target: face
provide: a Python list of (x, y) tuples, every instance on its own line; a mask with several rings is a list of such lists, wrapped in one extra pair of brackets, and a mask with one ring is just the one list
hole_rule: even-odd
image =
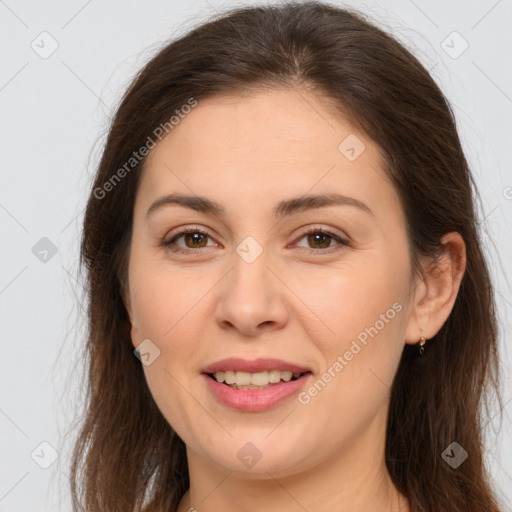
[[(149, 154), (137, 193), (129, 263), (129, 295), (127, 304), (132, 324), (132, 341), (135, 348), (144, 341), (147, 364), (143, 365), (147, 383), (162, 414), (186, 444), (188, 454), (211, 466), (263, 478), (267, 471), (280, 476), (311, 469), (327, 461), (376, 446), (384, 440), (389, 391), (408, 333), (411, 296), (411, 273), (404, 215), (397, 194), (382, 170), (378, 146), (339, 116), (326, 101), (301, 91), (276, 90), (272, 92), (207, 99), (199, 103)], [(281, 383), (260, 389), (235, 389), (206, 375), (216, 370), (225, 371), (224, 378), (239, 385), (267, 383), (272, 374)], [(168, 195), (195, 197), (195, 203), (164, 201), (156, 202)], [(329, 204), (334, 195), (350, 198)], [(291, 372), (302, 376), (287, 383)], [(326, 198), (306, 200), (306, 195)], [(247, 362), (225, 361), (235, 357)]]

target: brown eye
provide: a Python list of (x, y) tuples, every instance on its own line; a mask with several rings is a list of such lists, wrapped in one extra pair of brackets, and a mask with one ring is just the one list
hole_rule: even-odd
[[(314, 228), (304, 232), (299, 240), (306, 239), (308, 246), (304, 249), (310, 254), (321, 255), (341, 249), (339, 246), (350, 246), (349, 242), (345, 239), (334, 233), (324, 229)], [(337, 243), (338, 247), (332, 244), (333, 239)]]
[[(184, 230), (178, 233), (170, 239), (161, 244), (166, 247), (175, 252), (188, 252), (204, 248), (211, 247), (206, 245), (210, 235), (206, 232), (196, 228)], [(176, 244), (177, 241), (182, 238), (184, 239), (185, 247)]]
[(320, 247), (315, 247), (318, 248), (326, 248), (330, 246), (330, 241), (333, 239), (330, 235), (323, 233), (318, 232), (318, 233), (311, 234), (307, 235), (308, 241), (311, 244), (320, 244)]
[(206, 237), (204, 234), (197, 232), (189, 232), (181, 236), (183, 236), (184, 237), (185, 243), (189, 248), (193, 248), (202, 247), (205, 245), (202, 243), (206, 241)]

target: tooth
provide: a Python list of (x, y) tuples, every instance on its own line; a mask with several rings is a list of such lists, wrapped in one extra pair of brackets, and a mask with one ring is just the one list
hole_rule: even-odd
[(235, 381), (236, 385), (240, 386), (244, 386), (252, 384), (251, 383), (251, 374), (248, 372), (239, 371), (235, 372)]
[(233, 371), (225, 371), (224, 374), (225, 383), (228, 384), (235, 384), (236, 380), (235, 379), (235, 372)]
[(280, 382), (281, 378), (281, 372), (277, 370), (273, 370), (268, 372), (269, 376), (269, 382), (275, 384)]
[(283, 371), (275, 370), (252, 373), (241, 371), (229, 371), (218, 371), (213, 375), (217, 382), (227, 384), (233, 387), (244, 387), (244, 389), (253, 389), (253, 387), (267, 387), (274, 384), (277, 384), (282, 381), (287, 382), (291, 381), (292, 377), (297, 378), (301, 376), (301, 372)]
[(285, 381), (285, 382), (289, 382), (291, 380), (293, 373), (290, 371), (284, 371), (282, 372), (281, 373), (281, 379)]
[(251, 374), (251, 382), (249, 382), (253, 385), (262, 386), (269, 384), (269, 372), (267, 371), (264, 371), (260, 372)]

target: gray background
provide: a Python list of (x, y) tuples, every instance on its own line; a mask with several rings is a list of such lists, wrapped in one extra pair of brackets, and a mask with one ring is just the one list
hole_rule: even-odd
[[(164, 41), (178, 36), (215, 13), (234, 5), (211, 0), (130, 2), (95, 0), (48, 2), (0, 0), (0, 113), (1, 177), (0, 200), (0, 309), (1, 313), (0, 432), (0, 512), (71, 510), (67, 479), (69, 454), (84, 393), (79, 351), (84, 325), (81, 315), (81, 281), (77, 273), (78, 243), (86, 190), (97, 163), (110, 116), (134, 73), (153, 55)], [(460, 133), (481, 194), (484, 237), (493, 273), (500, 318), (504, 381), (504, 409), (500, 435), (496, 436), (500, 416), (495, 404), (491, 411), (494, 416), (487, 428), (487, 460), (498, 489), (503, 492), (508, 504), (512, 501), (512, 451), (511, 428), (512, 395), (510, 384), (511, 354), (504, 341), (510, 339), (512, 294), (509, 280), (512, 258), (510, 219), (512, 212), (512, 181), (510, 148), (512, 141), (512, 75), (510, 67), (512, 8), (511, 0), (447, 1), (394, 0), (386, 3), (349, 1), (343, 4), (359, 8), (397, 36), (426, 65), (454, 107)], [(238, 1), (236, 5), (263, 3)]]

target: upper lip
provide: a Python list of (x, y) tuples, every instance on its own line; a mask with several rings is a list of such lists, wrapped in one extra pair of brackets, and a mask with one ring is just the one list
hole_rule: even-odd
[(276, 370), (285, 371), (291, 371), (294, 373), (303, 373), (311, 371), (309, 368), (282, 360), (273, 358), (260, 358), (253, 360), (247, 360), (240, 358), (228, 358), (211, 363), (203, 369), (203, 373), (208, 373), (212, 374), (221, 371), (244, 371), (250, 373), (256, 373), (264, 371)]

